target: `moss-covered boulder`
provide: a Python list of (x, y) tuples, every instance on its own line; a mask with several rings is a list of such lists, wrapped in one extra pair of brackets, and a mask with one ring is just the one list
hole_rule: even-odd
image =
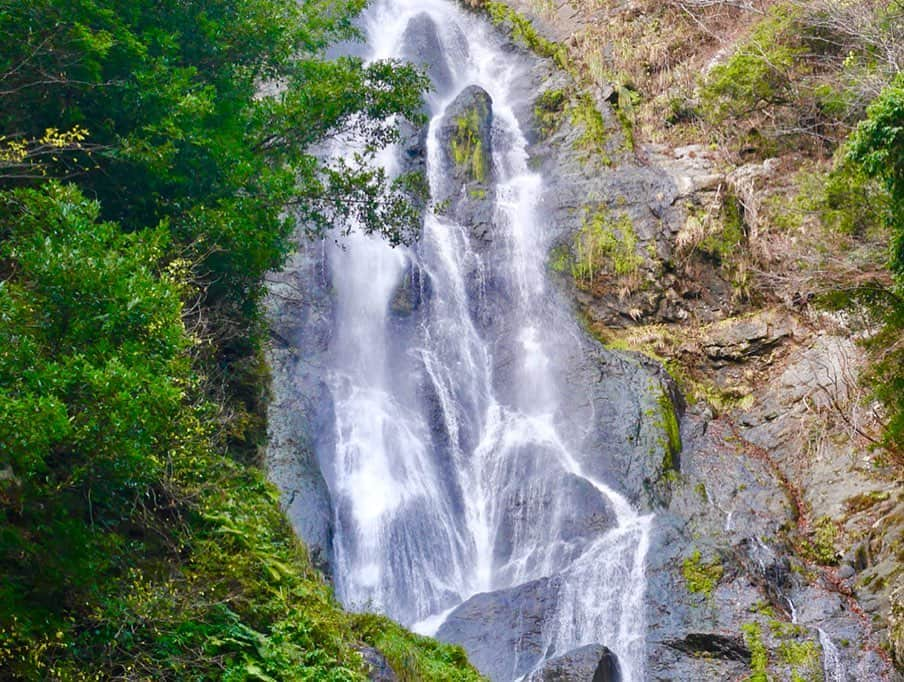
[(473, 85), (464, 89), (447, 107), (437, 131), (442, 167), (443, 186), (437, 189), (436, 197), (445, 214), (466, 227), (477, 243), (490, 242), (495, 192), (494, 181), (492, 128), (493, 124), (492, 100), (487, 92), (478, 86)]

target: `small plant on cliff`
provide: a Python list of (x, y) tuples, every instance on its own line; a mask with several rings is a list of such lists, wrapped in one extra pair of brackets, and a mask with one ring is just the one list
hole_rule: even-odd
[(559, 68), (568, 71), (571, 65), (568, 51), (565, 45), (549, 40), (540, 35), (529, 20), (502, 2), (488, 2), (483, 5), (493, 24), (510, 27), (514, 39), (523, 43), (529, 48), (539, 55), (553, 60)]
[(665, 472), (678, 471), (677, 459), (682, 450), (682, 443), (678, 418), (674, 405), (668, 394), (663, 391), (658, 398), (658, 402), (660, 410), (660, 419), (656, 424), (663, 432), (661, 443), (664, 449), (663, 462), (663, 468)]
[(689, 591), (696, 594), (701, 594), (709, 598), (724, 574), (724, 567), (718, 558), (711, 562), (704, 562), (699, 550), (695, 549), (689, 557), (685, 558), (682, 564), (682, 573)]
[(741, 627), (745, 642), (751, 653), (751, 660), (750, 664), (752, 675), (746, 680), (749, 682), (769, 682), (769, 677), (767, 673), (768, 665), (768, 651), (763, 641), (761, 626), (756, 622), (751, 622), (743, 625)]
[(541, 93), (537, 99), (534, 108), (534, 115), (540, 136), (546, 138), (556, 131), (561, 123), (562, 117), (567, 101), (567, 96), (562, 89), (550, 89)]
[(718, 123), (731, 116), (742, 117), (772, 107), (788, 104), (792, 97), (793, 83), (790, 74), (798, 59), (805, 51), (794, 38), (798, 31), (797, 24), (798, 14), (784, 6), (777, 6), (766, 19), (757, 26), (748, 40), (723, 64), (715, 66), (707, 75), (701, 92), (704, 115), (712, 122)]
[(835, 545), (838, 534), (838, 529), (835, 523), (831, 518), (824, 516), (815, 521), (809, 538), (803, 542), (802, 549), (805, 556), (809, 559), (821, 565), (836, 565), (838, 561)]
[(603, 161), (608, 166), (611, 162), (606, 155), (606, 144), (608, 136), (604, 119), (589, 95), (583, 93), (569, 108), (568, 112), (572, 123), (582, 129), (582, 133), (575, 142), (575, 147), (582, 150), (598, 153)]
[(618, 276), (627, 276), (634, 275), (643, 263), (643, 257), (637, 252), (637, 236), (629, 216), (624, 214), (614, 219), (604, 210), (597, 210), (587, 218), (574, 240), (574, 261), (572, 265), (572, 274), (579, 286), (590, 288), (598, 274), (605, 269)]

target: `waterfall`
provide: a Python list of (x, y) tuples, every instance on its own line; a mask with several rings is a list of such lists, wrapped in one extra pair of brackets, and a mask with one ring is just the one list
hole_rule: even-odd
[(823, 651), (823, 669), (826, 682), (846, 682), (847, 677), (841, 654), (829, 636), (822, 628), (818, 628), (818, 633), (819, 641)]
[[(467, 86), (478, 85), (492, 98), (493, 184), (491, 193), (492, 246), (476, 245), (468, 224), (438, 210), (427, 212), (421, 238), (414, 247), (392, 249), (380, 240), (358, 235), (327, 249), (336, 310), (327, 381), (334, 406), (333, 442), (319, 454), (334, 505), (334, 575), (337, 594), (348, 608), (380, 611), (420, 631), (433, 633), (452, 610), (476, 594), (514, 588), (547, 577), (554, 593), (542, 625), (544, 660), (588, 643), (602, 643), (618, 655), (624, 681), (642, 680), (644, 655), (644, 567), (651, 517), (639, 515), (622, 496), (592, 473), (594, 452), (581, 451), (562, 424), (563, 350), (579, 333), (573, 321), (563, 325), (546, 281), (545, 264), (549, 241), (539, 202), (545, 179), (528, 167), (527, 142), (515, 104), (529, 102), (524, 57), (505, 49), (500, 38), (479, 19), (442, 0), (378, 0), (362, 17), (369, 59), (402, 58), (405, 32), (412, 26), (433, 26), (421, 43), (440, 47), (429, 67), (437, 88), (427, 101), (432, 120), (427, 133), (427, 173), (433, 196), (443, 196), (448, 180), (443, 170), (437, 129), (448, 104)], [(416, 287), (423, 304), (403, 321), (392, 314), (393, 302), (401, 286)]]

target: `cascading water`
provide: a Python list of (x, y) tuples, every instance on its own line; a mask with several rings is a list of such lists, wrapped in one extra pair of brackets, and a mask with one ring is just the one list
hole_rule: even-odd
[(842, 658), (838, 649), (827, 633), (821, 628), (817, 628), (819, 641), (823, 651), (823, 671), (826, 682), (846, 682), (847, 676)]
[[(480, 20), (443, 1), (380, 0), (362, 18), (370, 59), (403, 58), (413, 29), (435, 31), (414, 36), (440, 50), (430, 66), (437, 88), (428, 103), (432, 118), (427, 137), (427, 171), (433, 197), (447, 196), (450, 187), (438, 132), (446, 106), (467, 86), (480, 86), (492, 101), (492, 186), (484, 201), (491, 203), (492, 247), (476, 245), (468, 224), (453, 212), (428, 211), (420, 241), (413, 249), (392, 249), (379, 240), (356, 236), (329, 252), (336, 307), (328, 382), (334, 405), (335, 440), (321, 455), (335, 510), (334, 571), (337, 593), (348, 607), (377, 610), (421, 631), (434, 632), (450, 611), (475, 594), (514, 587), (542, 578), (554, 578), (554, 594), (542, 623), (543, 660), (589, 643), (603, 643), (619, 656), (624, 681), (641, 680), (644, 656), (644, 564), (650, 518), (636, 514), (625, 499), (588, 471), (594, 453), (579, 451), (563, 431), (559, 379), (563, 372), (557, 351), (576, 333), (550, 311), (544, 266), (548, 242), (537, 203), (544, 179), (528, 168), (527, 142), (511, 103), (528, 95), (516, 92), (525, 67)], [(417, 287), (425, 303), (402, 325), (391, 317), (392, 300), (402, 286)], [(515, 668), (508, 680), (531, 672)]]

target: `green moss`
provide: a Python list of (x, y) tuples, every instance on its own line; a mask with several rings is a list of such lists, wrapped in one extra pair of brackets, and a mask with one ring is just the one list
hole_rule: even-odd
[(748, 682), (769, 682), (769, 678), (767, 673), (769, 660), (768, 657), (768, 652), (762, 638), (762, 632), (759, 624), (755, 622), (745, 623), (741, 628), (745, 642), (751, 653), (751, 675), (748, 679)]
[(682, 444), (680, 432), (680, 425), (674, 405), (670, 397), (663, 391), (657, 399), (660, 419), (655, 425), (663, 431), (663, 436), (660, 442), (665, 451), (663, 458), (663, 471), (677, 471), (677, 460), (682, 450)]
[(801, 551), (805, 557), (819, 564), (828, 566), (837, 565), (838, 561), (835, 546), (838, 534), (838, 527), (830, 517), (823, 516), (814, 523), (808, 538), (801, 543)]
[(530, 21), (502, 2), (488, 2), (483, 6), (492, 22), (497, 25), (509, 27), (515, 40), (521, 42), (537, 54), (550, 59), (560, 68), (567, 71), (572, 71), (571, 60), (566, 46), (544, 38), (538, 33)]
[(582, 134), (575, 140), (575, 149), (597, 153), (606, 165), (610, 165), (611, 161), (608, 157), (606, 147), (609, 136), (602, 115), (595, 105), (591, 96), (587, 94), (582, 94), (569, 107), (568, 114), (571, 121), (574, 125), (582, 129)]
[(780, 642), (778, 650), (779, 656), (782, 662), (795, 668), (797, 672), (812, 675), (819, 670), (821, 658), (819, 645), (814, 640), (797, 641), (789, 640)]
[(696, 594), (702, 594), (708, 598), (711, 597), (713, 591), (723, 576), (724, 570), (721, 562), (718, 558), (711, 562), (703, 562), (699, 549), (695, 549), (690, 556), (685, 558), (682, 564), (682, 573), (689, 591)]
[(613, 220), (605, 210), (600, 209), (589, 215), (574, 240), (574, 260), (572, 266), (572, 274), (579, 286), (590, 287), (599, 273), (605, 269), (618, 276), (627, 276), (636, 273), (644, 261), (637, 249), (637, 236), (629, 217), (625, 213)]
[(564, 91), (560, 89), (550, 89), (541, 93), (534, 104), (534, 115), (540, 135), (544, 138), (549, 136), (556, 131), (561, 124), (568, 98)]
[(400, 682), (477, 682), (484, 679), (469, 665), (465, 651), (460, 646), (440, 643), (433, 639), (413, 634), (389, 619), (375, 614), (362, 614), (354, 617), (354, 629), (366, 643), (378, 649), (386, 658)]
[(475, 107), (470, 109), (456, 119), (456, 127), (451, 140), (451, 149), (453, 160), (456, 166), (464, 171), (471, 180), (478, 182), (485, 182), (489, 163), (480, 135), (480, 111)]

